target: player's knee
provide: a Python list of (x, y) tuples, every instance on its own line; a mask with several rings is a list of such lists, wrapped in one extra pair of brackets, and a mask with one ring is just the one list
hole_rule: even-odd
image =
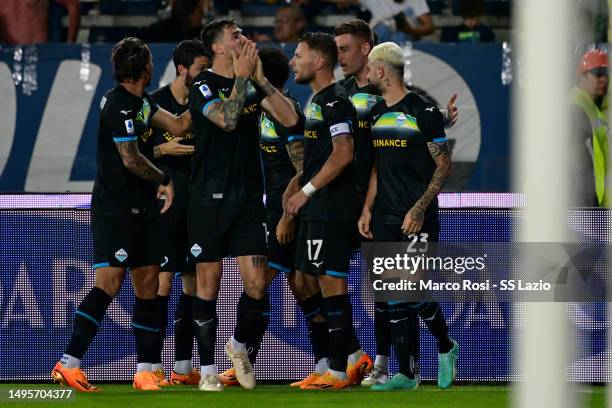
[(114, 298), (119, 291), (121, 287), (125, 275), (125, 271), (121, 272), (96, 273), (94, 286), (98, 287), (110, 296)]
[(320, 276), (318, 280), (321, 291), (324, 297), (328, 297), (347, 294), (348, 292), (348, 287), (347, 280), (343, 278), (334, 277), (330, 276)]
[(266, 290), (266, 281), (264, 277), (259, 277), (244, 283), (244, 291), (251, 297), (255, 299), (260, 299), (265, 296)]

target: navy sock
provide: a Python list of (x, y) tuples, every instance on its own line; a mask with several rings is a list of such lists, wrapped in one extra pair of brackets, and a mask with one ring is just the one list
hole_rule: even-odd
[(192, 356), (193, 343), (194, 333), (192, 316), (194, 297), (181, 292), (175, 313), (174, 326), (175, 348), (175, 361), (191, 360)]
[(437, 301), (432, 301), (428, 302), (423, 302), (410, 305), (418, 314), (424, 322), (432, 334), (436, 339), (439, 353), (447, 353), (452, 349), (453, 344), (448, 336), (448, 327), (441, 308)]
[(389, 318), (389, 312), (387, 302), (375, 302), (374, 307), (374, 321), (376, 344), (376, 355), (389, 356), (390, 354), (391, 339), (390, 335)]
[(193, 319), (194, 329), (196, 336), (200, 358), (200, 365), (204, 366), (214, 364), (214, 358), (216, 342), (216, 336), (218, 321), (216, 306), (216, 300), (205, 300), (195, 296), (193, 303), (193, 310), (192, 315)]
[(255, 317), (254, 327), (254, 331), (251, 339), (247, 343), (247, 349), (250, 362), (254, 365), (266, 331), (267, 330), (270, 318), (270, 307), (268, 294), (264, 296), (265, 306), (263, 310), (259, 315)]
[(350, 303), (349, 294), (332, 296), (324, 299), (329, 332), (330, 369), (341, 372), (346, 372), (348, 351), (350, 345), (351, 337), (353, 331), (352, 316), (352, 307)]
[(163, 346), (165, 338), (168, 321), (168, 308), (169, 296), (163, 296), (157, 295), (158, 309), (158, 328), (159, 328), (157, 349), (154, 363), (162, 363), (162, 354)]
[(323, 302), (323, 298), (320, 292), (315, 295), (302, 301), (298, 302), (298, 304), (302, 311), (307, 325), (309, 339), (316, 362), (323, 358), (329, 358), (329, 338), (327, 321), (313, 321), (318, 316), (325, 318), (325, 311)]
[(238, 303), (237, 310), (237, 323), (234, 332), (234, 339), (238, 342), (243, 343), (247, 343), (254, 338), (258, 319), (260, 319), (264, 313), (268, 312), (266, 306), (269, 306), (265, 297), (261, 299), (254, 299), (244, 292), (243, 292)]
[(66, 353), (78, 359), (82, 359), (86, 351), (96, 334), (107, 309), (113, 298), (99, 288), (93, 287), (83, 300), (76, 311), (74, 321), (72, 334), (66, 349)]
[(389, 321), (391, 337), (398, 361), (399, 367), (399, 372), (414, 380), (415, 377), (415, 358), (414, 353), (415, 335), (414, 330), (415, 322), (418, 322), (416, 313), (411, 308), (408, 302), (400, 303), (389, 305)]
[(137, 360), (138, 363), (153, 363), (157, 358), (159, 342), (159, 331), (158, 302), (157, 298), (151, 299), (144, 299), (136, 297), (135, 300), (132, 319), (132, 327), (136, 342)]

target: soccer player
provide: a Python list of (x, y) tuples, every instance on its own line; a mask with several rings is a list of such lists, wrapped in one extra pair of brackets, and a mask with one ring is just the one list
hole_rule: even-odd
[[(181, 138), (170, 132), (155, 128), (151, 134), (154, 156), (156, 165), (172, 178), (174, 186), (174, 199), (172, 207), (160, 217), (162, 254), (158, 293), (159, 311), (159, 327), (160, 333), (157, 359), (153, 366), (153, 370), (162, 385), (168, 385), (161, 362), (161, 356), (168, 320), (168, 301), (174, 275), (180, 273), (182, 280), (182, 291), (177, 305), (174, 319), (175, 353), (175, 361), (170, 380), (171, 384), (198, 385), (200, 378), (199, 372), (193, 369), (191, 361), (194, 335), (192, 317), (193, 300), (196, 292), (195, 265), (186, 263), (188, 251), (187, 226), (188, 188), (191, 160), (194, 147), (186, 143), (193, 143), (193, 134), (189, 131)], [(151, 97), (157, 105), (177, 116), (188, 110), (188, 97), (189, 87), (195, 77), (209, 67), (210, 62), (200, 40), (186, 40), (179, 43), (173, 51), (173, 61), (176, 71), (176, 77), (171, 83), (151, 93)]]
[[(382, 99), (378, 90), (370, 84), (367, 78), (368, 55), (374, 45), (374, 36), (369, 24), (359, 18), (340, 23), (334, 30), (335, 39), (338, 49), (338, 59), (345, 76), (341, 83), (347, 90), (357, 113), (357, 122), (354, 128), (354, 146), (355, 152), (354, 167), (355, 189), (357, 193), (359, 202), (358, 207), (362, 208), (367, 193), (370, 175), (374, 161), (374, 150), (371, 142), (370, 113), (373, 106)], [(362, 385), (367, 386), (386, 382), (388, 377), (388, 365), (391, 342), (389, 333), (388, 308), (386, 302), (376, 302), (374, 306), (374, 320), (377, 351), (373, 369), (368, 377), (362, 381)], [(445, 120), (447, 128), (455, 124), (458, 118), (458, 111), (455, 105), (456, 95), (453, 95), (448, 102)], [(418, 348), (418, 320), (414, 328)], [(418, 365), (418, 350), (415, 356)]]
[(345, 89), (335, 82), (333, 70), (337, 60), (337, 51), (333, 36), (319, 32), (305, 34), (300, 38), (295, 54), (290, 63), (297, 83), (310, 85), (314, 93), (312, 100), (306, 109), (304, 165), (303, 173), (297, 176), (302, 188), (294, 193), (296, 183), (290, 183), (293, 190), (287, 190), (292, 194), (287, 203), (286, 210), (292, 217), (300, 213), (300, 224), (297, 238), (296, 263), (296, 290), (306, 299), (322, 295), (318, 314), (325, 318), (329, 340), (330, 367), (322, 375), (310, 376), (311, 382), (301, 384), (301, 389), (340, 389), (351, 385), (347, 375), (347, 360), (354, 337), (352, 321), (352, 309), (349, 298), (347, 280), (352, 249), (356, 236), (354, 221), (356, 217), (352, 169), (353, 153), (353, 136), (352, 125), (356, 120), (355, 112)]
[[(372, 141), (375, 151), (375, 162), (366, 199), (358, 225), (361, 235), (379, 242), (398, 242), (413, 239), (416, 235), (420, 241), (437, 242), (439, 233), (438, 205), (437, 196), (450, 172), (451, 165), (443, 123), (443, 117), (437, 107), (426, 102), (416, 94), (408, 91), (403, 81), (404, 61), (401, 48), (396, 43), (382, 43), (373, 48), (368, 57), (367, 76), (370, 83), (379, 90), (384, 99), (372, 107)], [(439, 304), (434, 301), (417, 303), (406, 302), (389, 304), (389, 318), (392, 342), (395, 346), (399, 364), (399, 372), (386, 383), (372, 385), (373, 390), (414, 389), (418, 387), (418, 378), (415, 372), (414, 359), (415, 345), (413, 312), (418, 313), (436, 339), (439, 353), (438, 386), (448, 388), (455, 378), (458, 344), (448, 336), (448, 329)]]
[[(304, 141), (304, 116), (298, 102), (283, 88), (289, 77), (289, 60), (280, 48), (268, 46), (259, 49), (258, 54), (261, 60), (264, 74), (273, 86), (291, 100), (299, 119), (296, 125), (291, 128), (286, 128), (271, 115), (263, 111), (260, 118), (259, 130), (261, 154), (264, 172), (266, 199), (266, 223), (268, 230), (268, 260), (266, 274), (269, 285), (279, 272), (285, 274), (290, 289), (295, 293), (294, 281), (295, 243), (295, 219), (283, 211), (283, 195), (289, 182), (302, 170)], [(246, 343), (250, 361), (254, 366), (268, 323), (268, 318), (265, 314), (259, 321), (252, 340)], [(235, 370), (233, 367), (220, 374), (220, 380), (224, 386), (238, 385), (235, 375)]]
[(263, 180), (259, 149), (258, 121), (262, 108), (269, 112), (285, 127), (293, 127), (298, 120), (293, 104), (267, 81), (254, 43), (246, 39), (232, 19), (218, 19), (207, 24), (202, 31), (201, 39), (205, 49), (212, 57), (212, 68), (197, 76), (190, 91), (189, 103), (192, 116), (195, 145), (190, 182), (190, 203), (188, 214), (190, 257), (197, 265), (197, 295), (194, 301), (193, 315), (201, 363), (201, 379), (198, 388), (203, 391), (222, 391), (214, 360), (217, 320), (216, 304), (222, 271), (222, 258), (230, 254), (236, 257), (245, 289), (237, 306), (237, 322), (234, 333), (225, 346), (226, 354), (233, 364), (238, 382), (246, 389), (255, 387), (254, 369), (248, 358), (246, 345), (255, 333), (258, 322), (268, 313), (269, 307), (266, 291), (266, 225), (263, 204)]
[(161, 128), (181, 136), (190, 126), (189, 112), (177, 117), (158, 107), (144, 90), (150, 83), (153, 65), (150, 50), (143, 41), (130, 37), (118, 42), (112, 50), (112, 62), (117, 85), (102, 97), (97, 144), (97, 174), (92, 194), (91, 221), (93, 235), (95, 284), (76, 310), (72, 335), (65, 352), (52, 371), (52, 378), (79, 391), (98, 391), (89, 382), (80, 367), (81, 360), (94, 337), (109, 305), (121, 287), (127, 268), (130, 269), (135, 295), (132, 323), (136, 344), (138, 366), (133, 383), (134, 388), (142, 390), (160, 390), (158, 381), (152, 370), (158, 336), (157, 300), (160, 242), (157, 219), (159, 211), (156, 199), (163, 194), (166, 200), (161, 212), (165, 214), (173, 200), (173, 184), (170, 177), (152, 164), (140, 151), (144, 146), (143, 135), (150, 126)]

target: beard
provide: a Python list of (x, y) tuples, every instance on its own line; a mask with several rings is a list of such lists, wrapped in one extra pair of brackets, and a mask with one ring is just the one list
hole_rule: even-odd
[(299, 84), (306, 85), (308, 84), (314, 79), (315, 75), (313, 74), (306, 76), (305, 75), (300, 77), (299, 80), (296, 76), (295, 78), (295, 82)]
[(371, 81), (368, 80), (369, 84), (378, 94), (382, 95), (382, 91), (383, 91), (380, 85), (380, 81), (379, 83), (375, 83)]

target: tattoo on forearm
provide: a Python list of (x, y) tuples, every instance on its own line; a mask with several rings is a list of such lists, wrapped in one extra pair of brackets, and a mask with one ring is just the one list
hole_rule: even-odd
[(158, 145), (153, 147), (154, 157), (155, 158), (157, 159), (161, 157), (162, 156), (162, 152), (161, 151), (160, 145)]
[(260, 86), (261, 88), (264, 92), (266, 96), (268, 96), (272, 95), (276, 92), (276, 88), (273, 88), (275, 87), (271, 85), (269, 81), (266, 81), (264, 85)]
[(415, 203), (414, 208), (419, 212), (412, 218), (420, 217), (421, 221), (424, 217), (424, 213), (431, 203), (437, 196), (441, 190), (444, 183), (448, 177), (450, 169), (450, 158), (448, 150), (448, 146), (446, 142), (442, 143), (428, 143), (428, 148), (432, 157), (436, 164), (436, 169), (426, 191), (420, 199)]
[(257, 255), (256, 256), (252, 256), (252, 261), (253, 267), (258, 268), (264, 268), (267, 264), (267, 259), (265, 256)]
[(289, 157), (294, 167), (299, 173), (303, 168), (304, 146), (304, 141), (295, 141), (285, 146)]
[(246, 97), (247, 83), (248, 79), (243, 77), (238, 77), (235, 81), (233, 90), (229, 99), (224, 102), (213, 105), (209, 110), (207, 114), (208, 117), (213, 117), (216, 115), (223, 115), (224, 130), (229, 131), (234, 130), (242, 114), (242, 111)]
[(165, 175), (157, 168), (144, 156), (140, 152), (136, 141), (131, 141), (129, 142), (121, 142), (116, 144), (121, 157), (127, 168), (134, 174), (146, 180), (158, 184), (162, 184)]

